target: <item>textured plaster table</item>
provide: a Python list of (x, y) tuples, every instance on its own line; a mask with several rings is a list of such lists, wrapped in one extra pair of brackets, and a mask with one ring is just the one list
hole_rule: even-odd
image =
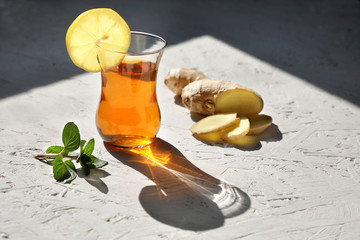
[[(100, 74), (85, 73), (48, 85), (0, 99), (0, 238), (19, 239), (237, 239), (360, 239), (360, 111), (358, 107), (324, 91), (300, 79), (209, 36), (201, 36), (167, 48), (162, 60), (158, 76), (157, 93), (162, 115), (161, 127), (152, 151), (155, 158), (169, 160), (165, 165), (154, 164), (142, 155), (112, 149), (104, 146), (96, 130), (94, 119), (100, 93)], [(212, 78), (237, 82), (253, 89), (262, 95), (265, 105), (262, 112), (273, 117), (273, 124), (252, 147), (236, 147), (228, 145), (211, 145), (195, 140), (188, 129), (198, 119), (175, 100), (172, 92), (164, 85), (163, 80), (169, 70), (176, 67), (196, 68)], [(53, 178), (51, 167), (33, 158), (34, 154), (44, 151), (48, 145), (61, 144), (61, 129), (70, 120), (79, 126), (83, 139), (96, 138), (95, 154), (110, 163), (106, 167), (92, 172), (87, 178), (82, 174), (70, 184), (56, 183)]]

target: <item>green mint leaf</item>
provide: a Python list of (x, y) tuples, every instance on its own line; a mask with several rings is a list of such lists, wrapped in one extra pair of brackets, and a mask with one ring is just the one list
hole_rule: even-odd
[(82, 154), (83, 153), (83, 149), (86, 142), (85, 140), (81, 140), (80, 143), (80, 153)]
[(54, 178), (58, 181), (62, 181), (70, 177), (70, 173), (69, 173), (68, 169), (63, 161), (63, 157), (61, 155), (56, 157), (53, 163), (53, 170)]
[[(75, 166), (72, 161), (75, 160), (82, 166), (82, 170), (86, 176), (90, 174), (90, 169), (95, 168), (100, 168), (108, 164), (108, 162), (99, 159), (92, 155), (93, 151), (94, 151), (95, 141), (94, 139), (89, 140), (86, 144), (86, 140), (81, 140), (79, 130), (77, 126), (72, 122), (68, 122), (64, 127), (62, 134), (62, 140), (65, 147), (56, 145), (48, 147), (45, 154), (40, 154), (33, 156), (41, 161), (45, 160), (47, 164), (52, 165), (53, 167), (53, 173), (54, 177), (57, 181), (65, 183), (69, 183), (74, 180), (77, 176), (77, 171)], [(73, 152), (78, 149), (80, 146), (80, 153)]]
[(101, 160), (96, 157), (92, 155), (90, 157), (92, 160), (90, 164), (89, 163), (90, 168), (101, 168), (107, 165), (108, 163), (107, 161)]
[(95, 142), (94, 138), (90, 140), (89, 140), (84, 149), (83, 152), (84, 155), (91, 156), (92, 153), (94, 149)]
[(70, 151), (74, 151), (79, 148), (80, 144), (80, 135), (78, 127), (72, 122), (70, 122), (66, 124), (63, 130), (62, 136), (62, 140), (64, 145), (65, 150)]
[(68, 169), (69, 173), (70, 173), (70, 177), (64, 180), (63, 182), (65, 183), (69, 183), (73, 181), (77, 176), (76, 169), (74, 165), (71, 160), (67, 160), (66, 162), (65, 160), (65, 164)]
[(59, 146), (51, 146), (47, 148), (46, 153), (50, 153), (57, 154), (61, 152), (64, 148), (65, 147)]
[(77, 177), (77, 173), (73, 170), (69, 168), (68, 171), (69, 169), (70, 177), (68, 179), (64, 180), (64, 183), (70, 183)]
[(71, 160), (68, 160), (64, 161), (65, 165), (69, 168), (76, 172), (76, 170), (75, 166)]
[(57, 181), (61, 182), (61, 181), (65, 183), (69, 183), (75, 179), (76, 177), (77, 176), (75, 167), (71, 160), (63, 161), (63, 157), (61, 155), (57, 157), (56, 157), (54, 161), (53, 162), (53, 171), (54, 177)]
[(80, 164), (82, 167), (85, 175), (88, 176), (90, 172), (90, 169), (86, 162), (85, 162), (82, 160), (80, 160)]
[(63, 155), (67, 155), (70, 153), (67, 151), (63, 151), (64, 147), (60, 146), (51, 146), (47, 148), (46, 153), (53, 154), (57, 154), (61, 153)]
[(83, 162), (87, 164), (91, 163), (92, 159), (89, 157), (91, 156), (85, 155), (84, 154), (80, 156), (80, 162)]
[(55, 160), (53, 159), (50, 160), (46, 159), (46, 163), (50, 165), (53, 165)]

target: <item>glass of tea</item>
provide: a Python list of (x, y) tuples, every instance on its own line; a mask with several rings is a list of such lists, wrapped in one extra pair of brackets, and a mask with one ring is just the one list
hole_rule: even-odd
[[(156, 81), (158, 68), (166, 43), (164, 39), (158, 36), (148, 33), (131, 31), (131, 43), (127, 53), (111, 51), (111, 54), (119, 54), (124, 56), (123, 60), (115, 66), (101, 70), (102, 86), (101, 97), (96, 115), (96, 125), (99, 132), (104, 141), (117, 147), (132, 148), (142, 147), (147, 145), (154, 141), (160, 126), (160, 112), (157, 100), (156, 91)], [(101, 62), (101, 57), (98, 61)]]

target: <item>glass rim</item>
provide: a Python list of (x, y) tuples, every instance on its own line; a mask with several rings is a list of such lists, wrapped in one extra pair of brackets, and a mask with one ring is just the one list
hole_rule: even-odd
[(148, 55), (158, 53), (162, 51), (167, 45), (167, 41), (163, 38), (157, 35), (145, 32), (139, 31), (131, 31), (131, 34), (135, 34), (142, 35), (155, 38), (163, 42), (164, 45), (158, 49), (152, 50), (153, 51), (139, 52), (125, 52), (114, 50), (107, 49), (103, 47), (99, 46), (98, 47), (102, 49), (110, 52), (122, 54), (127, 55), (139, 56), (144, 55)]

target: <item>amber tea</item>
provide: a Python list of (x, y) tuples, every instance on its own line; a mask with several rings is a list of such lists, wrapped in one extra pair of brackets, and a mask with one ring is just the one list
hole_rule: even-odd
[(139, 32), (131, 32), (131, 41), (130, 46), (127, 52), (118, 52), (110, 50), (99, 57), (99, 62), (102, 67), (102, 60), (106, 62), (106, 56), (118, 56), (122, 61), (114, 66), (109, 68), (103, 69), (101, 73), (102, 83), (101, 97), (96, 116), (96, 124), (99, 132), (104, 141), (118, 147), (132, 148), (145, 146), (154, 141), (160, 126), (160, 113), (156, 95), (156, 80), (159, 63), (164, 49), (166, 45), (166, 41), (160, 37), (151, 34)]
[(98, 130), (105, 142), (108, 142), (118, 146), (128, 147), (137, 146), (143, 146), (152, 142), (155, 137), (160, 125), (160, 113), (156, 96), (156, 84), (157, 68), (155, 63), (143, 61), (132, 63), (123, 62), (118, 66), (112, 68), (102, 73), (102, 85), (101, 98), (98, 109), (96, 118), (96, 122)]

